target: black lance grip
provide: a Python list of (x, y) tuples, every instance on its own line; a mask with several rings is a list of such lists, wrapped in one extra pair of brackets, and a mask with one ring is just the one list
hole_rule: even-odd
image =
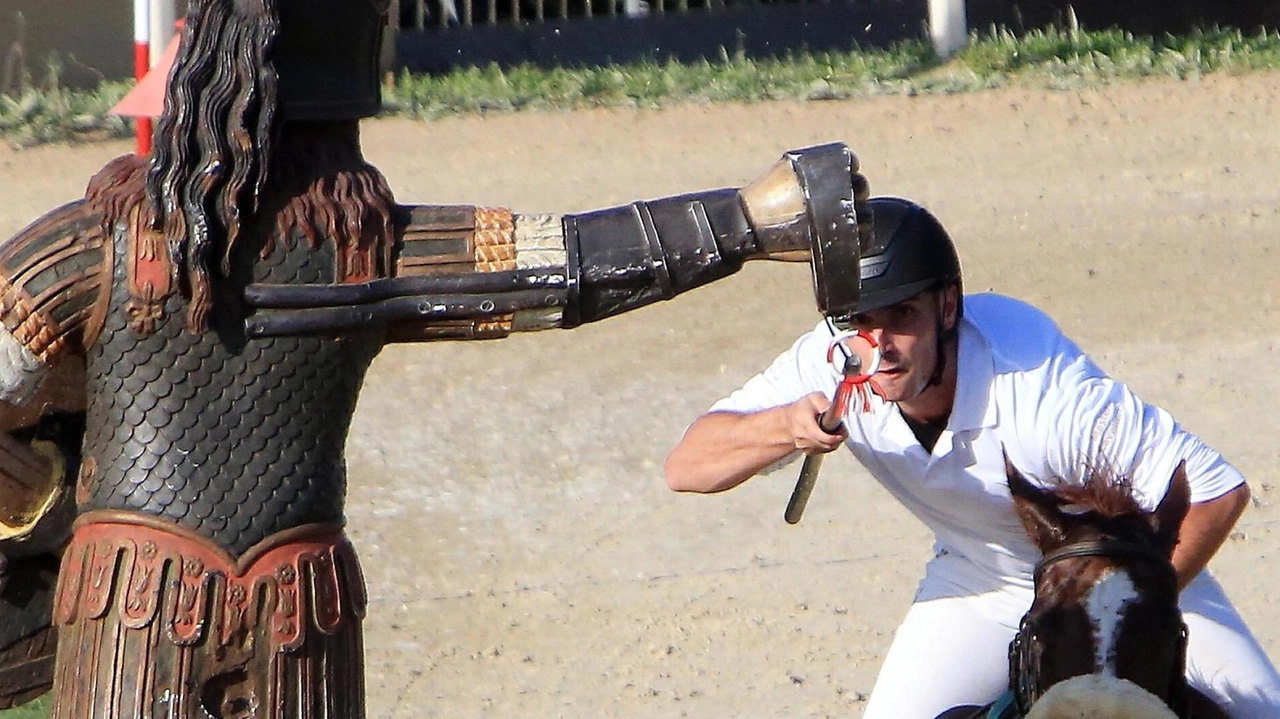
[[(785, 511), (784, 517), (787, 523), (794, 524), (799, 522), (812, 492), (825, 454), (812, 454), (805, 457), (798, 480)], [(837, 403), (833, 403), (826, 411), (817, 417), (819, 427), (830, 435), (840, 430), (841, 420)]]

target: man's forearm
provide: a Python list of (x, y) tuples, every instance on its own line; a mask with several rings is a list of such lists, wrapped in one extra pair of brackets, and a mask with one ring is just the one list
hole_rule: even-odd
[(779, 407), (752, 414), (717, 412), (706, 414), (694, 422), (667, 458), (664, 468), (667, 485), (675, 491), (713, 493), (733, 488), (771, 464), (784, 458), (796, 449), (791, 433), (786, 430), (786, 407)]
[(1248, 486), (1243, 484), (1220, 497), (1203, 503), (1192, 504), (1180, 529), (1178, 543), (1173, 552), (1173, 562), (1178, 578), (1180, 590), (1205, 568), (1210, 560), (1229, 535), (1236, 522), (1248, 504), (1250, 496)]

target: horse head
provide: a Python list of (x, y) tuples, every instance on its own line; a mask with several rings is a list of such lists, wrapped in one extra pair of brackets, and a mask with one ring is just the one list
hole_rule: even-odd
[(1049, 491), (1032, 485), (1006, 460), (1008, 483), (1019, 519), (1043, 555), (1035, 570), (1035, 598), (1010, 649), (1011, 686), (1024, 713), (1049, 687), (1075, 676), (1098, 675), (1127, 680), (1157, 697), (1182, 717), (1187, 699), (1184, 672), (1186, 632), (1178, 606), (1178, 585), (1171, 558), (1181, 524), (1189, 508), (1190, 488), (1182, 464), (1174, 471), (1166, 495), (1154, 511), (1143, 511), (1127, 478), (1094, 472), (1080, 485), (1063, 483)]

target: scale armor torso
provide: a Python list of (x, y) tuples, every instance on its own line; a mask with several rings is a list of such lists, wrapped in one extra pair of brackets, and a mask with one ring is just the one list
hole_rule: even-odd
[[(51, 615), (58, 642), (52, 715), (56, 719), (170, 716), (187, 718), (249, 716), (271, 719), (357, 719), (364, 716), (361, 625), (366, 603), (359, 563), (342, 530), (345, 487), (344, 444), (365, 372), (384, 342), (385, 330), (375, 324), (328, 332), (250, 338), (246, 332), (245, 287), (256, 282), (279, 286), (339, 284), (344, 237), (271, 214), (245, 226), (230, 255), (230, 270), (214, 282), (205, 327), (191, 321), (192, 300), (172, 287), (167, 243), (141, 220), (141, 164), (130, 158), (106, 168), (91, 185), (87, 202), (70, 205), (23, 236), (32, 270), (11, 273), (24, 281), (16, 306), (38, 332), (15, 325), (23, 339), (49, 336), (85, 358), (86, 426), (75, 494), (80, 513), (63, 556)], [(26, 300), (31, 280), (51, 273), (77, 292), (53, 292)], [(296, 198), (285, 185), (269, 186), (273, 209)]]
[(88, 411), (80, 499), (81, 511), (122, 510), (164, 518), (211, 540), (236, 556), (275, 533), (305, 524), (341, 521), (345, 491), (344, 443), (365, 371), (382, 344), (380, 330), (345, 331), (340, 337), (313, 336), (246, 339), (238, 296), (246, 278), (278, 284), (333, 282), (333, 249), (325, 242), (314, 248), (307, 241), (274, 244), (264, 258), (250, 243), (237, 248), (239, 272), (221, 286), (207, 332), (196, 334), (187, 329), (184, 300), (175, 293), (164, 301), (164, 310), (149, 334), (134, 328), (126, 272), (124, 232), (116, 231), (113, 291), (101, 334), (89, 351)]

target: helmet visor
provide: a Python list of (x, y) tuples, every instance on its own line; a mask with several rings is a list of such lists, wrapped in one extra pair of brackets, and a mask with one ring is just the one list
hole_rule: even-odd
[(909, 299), (923, 292), (936, 289), (942, 285), (938, 280), (930, 278), (915, 282), (871, 292), (864, 292), (859, 299), (857, 310), (858, 313), (868, 312), (888, 307)]

